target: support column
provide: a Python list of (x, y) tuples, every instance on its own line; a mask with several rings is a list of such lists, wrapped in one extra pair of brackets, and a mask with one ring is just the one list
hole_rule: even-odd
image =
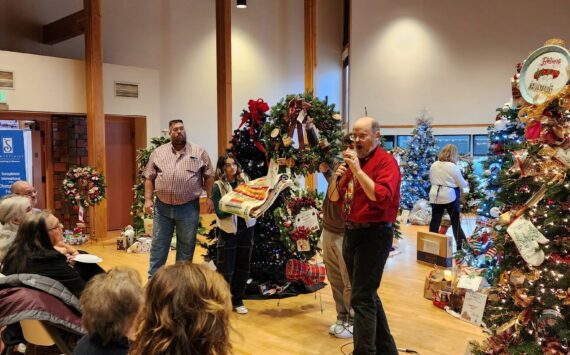
[(232, 135), (232, 82), (231, 59), (231, 0), (216, 0), (216, 52), (217, 74), (217, 113), (218, 135), (218, 154), (224, 154), (229, 145), (229, 141)]
[[(316, 0), (304, 0), (304, 72), (305, 92), (313, 92), (315, 95), (314, 78), (314, 73), (317, 63), (317, 51), (316, 47), (317, 25), (317, 17)], [(317, 189), (317, 183), (316, 174), (311, 174), (305, 178), (305, 184), (307, 189), (313, 191)]]

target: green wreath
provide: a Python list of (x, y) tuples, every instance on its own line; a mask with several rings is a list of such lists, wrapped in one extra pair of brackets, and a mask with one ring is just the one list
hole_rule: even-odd
[(106, 187), (103, 175), (94, 168), (90, 166), (81, 167), (77, 166), (68, 170), (62, 184), (64, 199), (73, 204), (71, 205), (85, 207), (94, 206), (100, 203), (105, 197), (105, 189)]
[[(321, 250), (317, 246), (320, 239), (320, 230), (322, 226), (322, 198), (313, 192), (309, 192), (302, 190), (296, 192), (292, 192), (290, 196), (286, 197), (284, 203), (279, 207), (275, 209), (273, 214), (276, 224), (280, 231), (280, 240), (290, 253), (304, 260), (308, 260), (314, 257), (316, 252)], [(318, 223), (318, 229), (311, 230), (305, 227), (296, 225), (295, 221), (301, 212), (308, 213), (314, 213)], [(307, 249), (302, 248), (306, 245)]]
[[(276, 161), (280, 165), (285, 165), (290, 168), (292, 174), (305, 176), (318, 171), (319, 164), (325, 162), (331, 165), (341, 150), (340, 142), (342, 135), (340, 115), (334, 110), (335, 104), (328, 105), (328, 100), (322, 101), (309, 93), (302, 95), (288, 95), (271, 108), (271, 118), (264, 126), (264, 139), (269, 158)], [(293, 139), (296, 134), (298, 147), (295, 147)], [(306, 137), (308, 143), (304, 142)]]

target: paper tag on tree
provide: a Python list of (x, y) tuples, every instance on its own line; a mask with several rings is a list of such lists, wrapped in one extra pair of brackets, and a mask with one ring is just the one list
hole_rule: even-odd
[(570, 149), (566, 149), (558, 148), (554, 157), (566, 166), (567, 169), (570, 169)]
[(306, 114), (305, 110), (301, 110), (298, 115), (297, 117), (297, 121), (300, 123), (304, 123), (303, 122), (305, 118)]
[(295, 215), (295, 220), (294, 224), (295, 228), (304, 227), (308, 229), (312, 232), (316, 231), (320, 229), (317, 215), (317, 211), (315, 208), (313, 208), (302, 210), (296, 217)]
[(481, 284), (483, 278), (481, 276), (471, 275), (462, 275), (459, 280), (457, 287), (471, 290), (476, 291), (478, 290)]
[(485, 304), (487, 299), (487, 295), (482, 293), (469, 290), (466, 294), (461, 313), (461, 319), (465, 321), (473, 324), (479, 326), (481, 323), (485, 307)]
[(296, 241), (297, 246), (297, 250), (300, 252), (307, 252), (311, 250), (310, 247), (309, 241), (306, 239), (300, 239)]
[(539, 244), (545, 244), (550, 241), (527, 219), (523, 217), (520, 217), (513, 222), (507, 229), (508, 234), (510, 235), (524, 260), (529, 264), (533, 266), (539, 266), (543, 263), (545, 256), (543, 250), (539, 249)]

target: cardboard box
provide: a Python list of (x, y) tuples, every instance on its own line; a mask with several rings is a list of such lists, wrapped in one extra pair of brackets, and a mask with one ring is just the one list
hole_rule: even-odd
[(418, 262), (430, 265), (436, 265), (444, 267), (451, 267), (453, 260), (452, 253), (453, 255), (453, 237), (431, 232), (417, 232), (417, 260)]

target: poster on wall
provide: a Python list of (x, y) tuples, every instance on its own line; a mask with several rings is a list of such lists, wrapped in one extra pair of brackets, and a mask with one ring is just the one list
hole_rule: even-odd
[(24, 142), (24, 131), (20, 130), (0, 130), (0, 140), (1, 144), (0, 159), (0, 197), (10, 193), (10, 187), (12, 183), (18, 180), (26, 180), (26, 164)]

